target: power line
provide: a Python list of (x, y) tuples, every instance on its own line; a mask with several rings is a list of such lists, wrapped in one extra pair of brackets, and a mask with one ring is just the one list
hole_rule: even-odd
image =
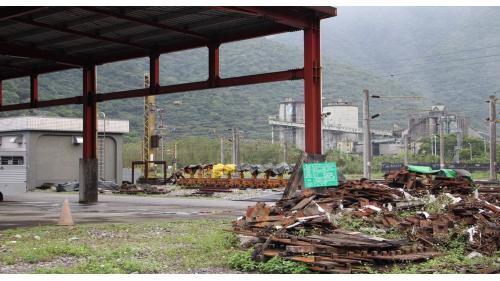
[[(447, 69), (451, 67), (457, 67), (466, 65), (485, 64), (489, 63), (496, 62), (500, 61), (500, 60), (488, 60), (490, 61), (480, 62), (474, 62), (466, 64), (453, 65), (436, 68), (425, 69), (412, 71), (408, 72), (402, 73), (391, 74), (391, 76), (399, 76), (404, 75), (421, 72), (423, 71), (436, 70), (440, 70)], [(495, 56), (500, 56), (500, 54), (498, 55)]]
[(419, 57), (409, 58), (397, 60), (388, 61), (376, 63), (361, 65), (362, 66), (367, 66), (378, 65), (394, 63), (399, 63), (407, 61), (418, 60), (436, 57), (442, 56), (446, 56), (448, 55), (461, 53), (480, 50), (495, 48), (496, 48), (500, 47), (500, 45), (490, 45), (492, 46), (488, 46), (470, 49), (466, 49), (449, 52), (445, 53), (430, 55)]

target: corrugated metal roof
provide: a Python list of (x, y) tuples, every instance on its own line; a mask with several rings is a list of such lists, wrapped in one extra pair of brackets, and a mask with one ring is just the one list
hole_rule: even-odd
[[(152, 52), (166, 53), (179, 50), (206, 46), (210, 41), (228, 42), (296, 30), (296, 27), (285, 24), (266, 14), (269, 9), (270, 13), (298, 15), (296, 17), (323, 18), (335, 16), (335, 9), (322, 7), (259, 7), (263, 14), (242, 11), (236, 7), (176, 7), (4, 7), (0, 8), (0, 80), (26, 76), (33, 72), (42, 73), (74, 67), (65, 62), (55, 61), (54, 57), (65, 57), (71, 55), (71, 61), (79, 61), (83, 64), (93, 63), (99, 64), (147, 56)], [(51, 57), (46, 53), (57, 54)], [(15, 14), (20, 8), (22, 12)]]

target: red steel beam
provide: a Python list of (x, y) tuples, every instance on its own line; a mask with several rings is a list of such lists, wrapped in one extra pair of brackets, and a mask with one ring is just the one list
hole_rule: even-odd
[(321, 124), (322, 104), (321, 81), (321, 67), (320, 44), (320, 24), (319, 19), (314, 21), (313, 27), (304, 30), (304, 79), (305, 135), (305, 152), (312, 154), (322, 154), (322, 128)]
[(36, 108), (37, 107), (38, 99), (39, 99), (38, 94), (38, 75), (34, 74), (33, 74), (31, 75), (30, 76), (30, 103), (32, 108)]
[(337, 10), (335, 7), (327, 6), (306, 6), (307, 8), (312, 10), (316, 12), (316, 14), (320, 13), (319, 17), (322, 18), (334, 17), (337, 16)]
[(0, 64), (0, 67), (13, 69), (15, 70), (22, 71), (30, 73), (31, 71), (31, 69), (23, 67), (16, 66), (9, 64)]
[(214, 9), (226, 11), (261, 17), (266, 18), (272, 21), (276, 22), (295, 28), (303, 29), (311, 27), (311, 22), (307, 16), (302, 14), (286, 10), (281, 7), (265, 7), (249, 6), (245, 6), (231, 7), (225, 6), (223, 7), (211, 7)]
[(213, 87), (217, 85), (218, 81), (220, 78), (220, 67), (219, 48), (220, 44), (216, 43), (212, 43), (214, 44), (209, 44), (208, 48), (209, 54), (209, 59), (208, 80), (211, 87)]
[(151, 55), (150, 56), (150, 81), (149, 94), (152, 95), (156, 95), (160, 86), (160, 65), (159, 54), (153, 54)]
[(91, 66), (83, 68), (83, 95), (82, 99), (83, 105), (83, 160), (95, 159), (97, 158), (96, 151), (97, 123), (97, 106), (95, 97), (96, 93), (96, 77), (95, 66)]
[[(287, 26), (276, 26), (262, 30), (252, 31), (244, 33), (238, 33), (230, 35), (225, 35), (213, 39), (216, 41), (222, 43), (226, 43), (249, 39), (287, 32), (296, 31), (299, 29), (293, 29)], [(124, 54), (96, 58), (91, 61), (93, 63), (97, 65), (143, 57), (150, 55), (150, 50), (137, 50)], [(160, 46), (154, 49), (160, 54), (176, 52), (181, 51), (203, 47), (207, 47), (207, 43), (203, 41), (196, 41), (183, 44), (178, 44), (174, 46)], [(51, 67), (37, 70), (37, 74), (41, 74), (68, 69), (76, 66), (74, 65), (67, 67)], [(0, 79), (6, 80), (25, 76), (30, 73), (25, 73), (27, 74), (3, 76), (0, 75)], [(71, 60), (66, 56), (60, 55), (62, 60), (66, 57), (65, 61)], [(90, 62), (87, 58), (86, 63), (79, 62), (82, 66)], [(52, 60), (56, 61), (57, 56), (52, 56)], [(37, 58), (49, 59), (41, 55)], [(0, 44), (0, 53), (2, 53), (2, 44)], [(35, 50), (34, 54), (38, 54)], [(26, 57), (30, 57), (25, 55), (24, 55)]]
[[(208, 80), (206, 81), (193, 82), (173, 85), (160, 86), (156, 94), (156, 95), (180, 93), (185, 92), (227, 87), (248, 85), (274, 82), (303, 79), (304, 75), (303, 69), (297, 69), (293, 70), (290, 70), (268, 73), (220, 79), (215, 86), (211, 86)], [(137, 89), (131, 90), (109, 93), (101, 94), (97, 95), (96, 100), (99, 102), (111, 100), (143, 97), (149, 95), (149, 91), (146, 89)]]
[(0, 21), (7, 20), (17, 17), (26, 15), (48, 8), (46, 7), (2, 7), (0, 10)]
[[(154, 95), (170, 94), (219, 88), (237, 86), (276, 82), (283, 81), (304, 79), (304, 69), (295, 69), (276, 72), (227, 78), (223, 79), (219, 79), (217, 85), (211, 86), (209, 81), (203, 81), (163, 86), (159, 86)], [(94, 91), (87, 94), (88, 89), (92, 89), (92, 84), (87, 83), (89, 74), (84, 68), (84, 96), (79, 96), (54, 100), (42, 101), (38, 101), (37, 108), (63, 105), (80, 104), (84, 103), (84, 108), (91, 106), (91, 101), (100, 102), (120, 99), (144, 97), (150, 94), (150, 89), (146, 89), (142, 88), (130, 90), (109, 93), (95, 94), (95, 83), (93, 87)], [(1, 108), (0, 112), (6, 111), (10, 111), (33, 108), (29, 102), (24, 104), (6, 105)]]
[(0, 41), (0, 54), (10, 56), (22, 57), (27, 58), (33, 58), (49, 60), (62, 64), (69, 66), (68, 68), (75, 67), (79, 67), (85, 65), (85, 60), (78, 58), (62, 54), (58, 52), (54, 52), (30, 47), (13, 44), (2, 41)]
[(219, 81), (216, 88), (237, 86), (257, 84), (276, 82), (282, 81), (303, 79), (304, 75), (303, 69), (293, 69), (295, 70), (290, 70), (268, 73), (251, 75), (236, 77), (221, 79)]
[[(36, 108), (40, 108), (57, 106), (77, 104), (82, 104), (82, 96), (77, 96), (73, 97), (65, 98), (42, 101), (44, 100), (39, 100), (36, 106)], [(27, 103), (8, 105), (4, 105), (0, 107), (0, 112), (14, 111), (19, 110), (29, 109), (33, 108), (31, 102)]]
[(125, 20), (161, 29), (166, 31), (178, 33), (206, 41), (210, 40), (206, 36), (184, 29), (174, 27), (164, 24), (130, 16), (101, 9), (94, 7), (86, 6), (81, 7), (77, 7), (80, 9), (93, 12), (98, 13)]
[(24, 19), (13, 19), (17, 22), (25, 24), (39, 27), (53, 30), (70, 34), (82, 36), (96, 40), (111, 42), (124, 45), (130, 46), (135, 48), (148, 50), (149, 48), (145, 46), (138, 44), (133, 43), (126, 40), (116, 38), (112, 38), (103, 36), (96, 34), (85, 32), (61, 26), (52, 25), (32, 20)]

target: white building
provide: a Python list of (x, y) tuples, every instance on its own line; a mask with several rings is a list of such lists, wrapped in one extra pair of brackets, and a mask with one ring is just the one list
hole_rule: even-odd
[[(323, 135), (323, 152), (333, 149), (337, 149), (349, 153), (354, 152), (356, 143), (358, 139), (358, 135), (362, 133), (362, 129), (359, 126), (359, 114), (358, 107), (348, 102), (340, 101), (335, 101), (331, 102), (324, 102), (322, 111), (323, 115), (322, 121)], [(276, 138), (282, 144), (286, 143), (294, 145), (298, 148), (303, 150), (305, 142), (304, 129), (304, 102), (300, 101), (295, 101), (288, 97), (285, 101), (279, 104), (279, 112), (277, 117), (270, 117), (269, 124), (271, 125), (273, 142)], [(392, 132), (376, 130), (372, 130), (372, 133), (383, 136), (392, 136)]]
[[(79, 160), (82, 156), (82, 147), (83, 139), (82, 135), (83, 125), (82, 119), (76, 118), (35, 117), (0, 118), (0, 192), (5, 194), (23, 192), (30, 190), (45, 183), (60, 183), (70, 181), (77, 181), (79, 177)], [(106, 124), (100, 119), (98, 126), (99, 132), (98, 137), (99, 177), (104, 180), (109, 180), (120, 184), (122, 180), (122, 160), (123, 134), (129, 132), (129, 122), (118, 120), (106, 120)]]

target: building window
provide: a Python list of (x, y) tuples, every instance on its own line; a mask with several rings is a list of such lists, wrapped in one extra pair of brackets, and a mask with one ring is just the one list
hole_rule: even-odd
[(24, 157), (20, 156), (1, 156), (0, 161), (1, 165), (24, 165)]

